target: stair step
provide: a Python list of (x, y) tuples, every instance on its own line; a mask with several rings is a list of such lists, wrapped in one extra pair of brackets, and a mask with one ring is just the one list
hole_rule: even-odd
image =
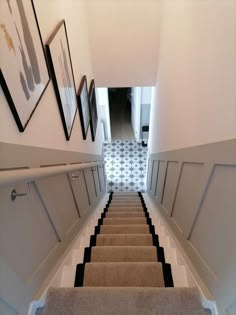
[(103, 220), (103, 224), (106, 225), (134, 225), (147, 224), (147, 220), (144, 216), (144, 218), (104, 218)]
[(142, 207), (109, 207), (108, 212), (144, 212), (144, 211)]
[(145, 213), (143, 212), (137, 212), (139, 211), (133, 212), (128, 211), (124, 212), (109, 212), (109, 210), (106, 214), (106, 218), (128, 218), (141, 217), (145, 217)]
[(110, 205), (110, 207), (142, 207), (142, 206), (141, 202), (131, 202), (133, 203), (129, 202), (131, 203), (119, 202), (111, 202)]
[(149, 226), (147, 225), (104, 225), (100, 226), (100, 233), (103, 234), (148, 234), (150, 233)]
[(116, 204), (123, 203), (127, 204), (132, 203), (137, 203), (141, 204), (141, 200), (139, 198), (135, 199), (137, 198), (131, 198), (133, 199), (129, 198), (125, 199), (126, 198), (116, 198), (118, 199), (113, 199), (111, 200), (111, 204)]
[(96, 246), (92, 248), (91, 255), (91, 262), (157, 262), (157, 251), (156, 247), (152, 246)]
[(202, 308), (199, 294), (196, 288), (119, 288), (101, 287), (97, 288), (93, 287), (86, 287), (82, 288), (50, 288), (48, 292), (44, 309), (39, 315), (60, 315), (64, 314), (69, 315), (128, 315), (142, 315), (144, 314), (153, 315), (210, 315), (210, 312)]
[(114, 196), (113, 198), (112, 196), (112, 201), (124, 200), (127, 201), (125, 200), (130, 200), (135, 201), (133, 200), (141, 201), (141, 199), (137, 196), (122, 196), (124, 197), (120, 196)]
[(122, 196), (128, 197), (127, 196), (129, 197), (130, 196), (139, 196), (137, 192), (117, 192), (113, 194), (112, 197), (117, 196), (121, 197)]
[(85, 265), (83, 286), (118, 287), (164, 287), (164, 282), (163, 275), (162, 264), (157, 262), (147, 262), (143, 263), (137, 262), (123, 262), (121, 263), (113, 262), (111, 263), (88, 263)]
[(96, 245), (99, 246), (153, 246), (153, 240), (151, 235), (149, 234), (98, 234), (97, 237)]

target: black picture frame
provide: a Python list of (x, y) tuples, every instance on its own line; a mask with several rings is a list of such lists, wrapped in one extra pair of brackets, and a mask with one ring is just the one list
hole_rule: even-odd
[(96, 97), (95, 86), (95, 82), (93, 79), (90, 84), (89, 93), (89, 97), (90, 115), (91, 119), (90, 120), (91, 133), (92, 141), (95, 141), (97, 126), (98, 119), (97, 106)]
[(66, 140), (69, 142), (72, 131), (75, 119), (77, 108), (77, 100), (75, 88), (75, 84), (72, 64), (68, 38), (67, 34), (66, 25), (63, 19), (58, 25), (46, 44), (46, 51), (47, 53), (49, 66), (53, 83), (54, 89), (58, 104), (63, 126), (65, 134)]
[(46, 60), (44, 48), (34, 7), (33, 0), (19, 0), (15, 1), (0, 1), (0, 11), (5, 13), (1, 15), (0, 32), (0, 45), (1, 49), (0, 68), (0, 84), (20, 132), (24, 131), (29, 122), (47, 87), (50, 80), (49, 72)]
[(83, 138), (85, 141), (86, 139), (88, 130), (90, 122), (90, 115), (89, 98), (87, 84), (87, 79), (85, 75), (84, 75), (81, 80), (81, 81), (77, 95), (77, 100), (79, 111), (80, 120)]

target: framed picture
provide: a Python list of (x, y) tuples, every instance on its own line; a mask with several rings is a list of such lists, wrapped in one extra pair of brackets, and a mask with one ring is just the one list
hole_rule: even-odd
[(83, 137), (84, 141), (86, 138), (90, 121), (90, 116), (89, 101), (88, 96), (87, 81), (86, 76), (83, 76), (81, 82), (78, 93), (77, 97), (79, 110), (81, 125)]
[(0, 1), (0, 83), (3, 91), (20, 131), (24, 131), (49, 82), (49, 75), (42, 42), (32, 0), (19, 0), (5, 1)]
[(89, 92), (89, 96), (90, 114), (91, 118), (90, 122), (91, 130), (92, 141), (96, 141), (95, 140), (97, 125), (98, 118), (97, 111), (96, 96), (95, 89), (95, 84), (94, 80), (92, 80), (90, 85)]
[(49, 65), (53, 82), (54, 88), (58, 103), (65, 134), (66, 139), (69, 140), (70, 138), (77, 110), (77, 100), (76, 96), (74, 78), (70, 52), (65, 22), (63, 19), (59, 24), (46, 45), (46, 49), (48, 56)]

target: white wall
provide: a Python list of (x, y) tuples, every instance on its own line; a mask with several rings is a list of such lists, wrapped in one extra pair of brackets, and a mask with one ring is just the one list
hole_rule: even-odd
[(150, 86), (145, 86), (147, 87), (142, 87), (141, 103), (144, 104), (149, 104), (151, 103), (152, 91), (152, 87)]
[(134, 87), (132, 88), (131, 101), (131, 122), (135, 138), (137, 142), (140, 142), (140, 128), (141, 110), (141, 91), (142, 91), (141, 87)]
[(106, 86), (111, 87), (150, 86), (155, 84), (158, 60), (159, 38), (160, 10), (160, 0), (154, 0), (87, 0), (87, 6), (91, 48), (93, 69), (95, 78), (98, 86), (102, 87)]
[[(78, 111), (77, 113), (70, 141), (66, 141), (52, 83), (52, 81), (48, 87), (26, 129), (24, 133), (20, 133), (1, 89), (0, 87), (0, 142), (13, 143), (48, 148), (52, 148), (73, 151), (100, 154), (102, 147), (102, 134), (101, 125), (99, 122), (96, 137), (96, 142), (92, 144), (90, 131), (89, 129), (87, 141), (83, 141), (82, 136)], [(66, 22), (76, 87), (78, 89), (82, 75), (87, 74), (88, 85), (93, 77), (88, 34), (88, 30), (86, 13), (85, 8), (85, 0), (76, 1), (72, 0), (67, 0), (65, 5), (65, 0), (35, 0), (34, 2), (43, 41), (45, 44), (58, 23), (64, 18)]]
[(231, 139), (236, 137), (236, 25), (236, 2), (232, 0), (220, 1), (210, 0), (206, 1), (184, 0), (165, 0), (163, 4), (160, 48), (160, 60), (156, 86), (156, 90), (151, 111), (151, 125), (150, 152), (153, 153)]
[(103, 121), (105, 125), (106, 135), (104, 135), (104, 140), (106, 140), (106, 142), (111, 142), (111, 129), (110, 116), (109, 101), (108, 92), (108, 88), (97, 88), (97, 98), (98, 104), (100, 108), (101, 120), (103, 120)]

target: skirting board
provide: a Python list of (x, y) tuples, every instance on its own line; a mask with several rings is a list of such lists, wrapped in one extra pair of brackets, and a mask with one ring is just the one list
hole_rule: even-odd
[(79, 232), (70, 245), (67, 250), (62, 257), (60, 261), (53, 271), (51, 275), (46, 279), (44, 284), (36, 295), (34, 300), (30, 303), (27, 315), (35, 315), (37, 309), (44, 306), (47, 293), (49, 286), (59, 286), (58, 279), (62, 278), (63, 269), (66, 265), (72, 254), (75, 245), (83, 235), (87, 235), (86, 231), (95, 218), (99, 217), (104, 208), (109, 197), (109, 195), (105, 194), (98, 203), (94, 210), (89, 213), (87, 217), (85, 217)]

